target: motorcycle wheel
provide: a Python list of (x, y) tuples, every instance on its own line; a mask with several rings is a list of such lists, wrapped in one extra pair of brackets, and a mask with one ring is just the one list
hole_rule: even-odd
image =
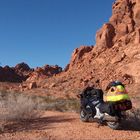
[(81, 108), (80, 113), (80, 120), (84, 122), (88, 122), (89, 121), (89, 117), (87, 113), (83, 110)]
[(120, 129), (120, 122), (107, 122), (107, 124), (111, 129), (116, 130)]

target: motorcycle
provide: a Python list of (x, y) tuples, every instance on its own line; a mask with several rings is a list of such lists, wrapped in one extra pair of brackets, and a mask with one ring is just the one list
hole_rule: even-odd
[(82, 101), (83, 99), (83, 95), (81, 94), (79, 98), (80, 98), (81, 102), (80, 111), (80, 117), (81, 121), (85, 122), (89, 122), (93, 121), (97, 122), (102, 125), (106, 125), (110, 127), (112, 129), (116, 130), (121, 128), (122, 122), (124, 122), (126, 118), (126, 109), (127, 111), (129, 107), (130, 109), (132, 105), (131, 102), (131, 101), (126, 102), (122, 102), (112, 105), (112, 107), (114, 114), (112, 115), (107, 114), (109, 113), (101, 113), (100, 110), (101, 106), (105, 105), (104, 104), (104, 102), (99, 102), (101, 101), (94, 98), (90, 98), (88, 99), (86, 104), (83, 105)]

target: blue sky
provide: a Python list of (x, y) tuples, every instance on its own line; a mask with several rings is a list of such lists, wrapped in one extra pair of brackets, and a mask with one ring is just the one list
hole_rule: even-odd
[(14, 66), (18, 63), (22, 62), (26, 62), (31, 67), (42, 66), (46, 64), (54, 65), (56, 64), (64, 68), (70, 61), (71, 55), (74, 49), (82, 45), (95, 45), (95, 35), (97, 30), (101, 28), (104, 23), (107, 22), (112, 14), (112, 5), (115, 0), (0, 0), (0, 62), (2, 66), (7, 65)]

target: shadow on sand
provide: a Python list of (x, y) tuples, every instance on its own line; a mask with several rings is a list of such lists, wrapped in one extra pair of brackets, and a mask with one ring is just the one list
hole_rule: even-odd
[(126, 120), (126, 121), (122, 123), (122, 127), (121, 130), (130, 131), (140, 131), (140, 120), (136, 120), (130, 119), (132, 120)]
[[(56, 128), (59, 123), (71, 122), (77, 119), (75, 118), (66, 118), (62, 116), (48, 116), (50, 117), (45, 117), (28, 120), (25, 120), (8, 123), (8, 124), (4, 126), (4, 132), (2, 133), (12, 133), (26, 131), (38, 130), (42, 130)], [(130, 119), (131, 120), (127, 120), (122, 123), (122, 126), (120, 132), (121, 130), (128, 131), (140, 131), (140, 120)], [(57, 123), (56, 125), (52, 125), (56, 123)]]
[(10, 124), (5, 125), (4, 128), (4, 133), (11, 133), (24, 131), (37, 130), (43, 130), (53, 128), (55, 127), (51, 124), (56, 123), (70, 122), (76, 119), (72, 118), (65, 118), (61, 116), (49, 116), (51, 117), (46, 117), (33, 119), (29, 120), (25, 120), (17, 122), (13, 122)]

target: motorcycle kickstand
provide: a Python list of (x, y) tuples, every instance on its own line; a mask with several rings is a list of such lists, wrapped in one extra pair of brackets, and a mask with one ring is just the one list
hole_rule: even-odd
[(97, 128), (100, 128), (98, 127), (103, 126), (103, 120), (98, 120), (98, 124)]

